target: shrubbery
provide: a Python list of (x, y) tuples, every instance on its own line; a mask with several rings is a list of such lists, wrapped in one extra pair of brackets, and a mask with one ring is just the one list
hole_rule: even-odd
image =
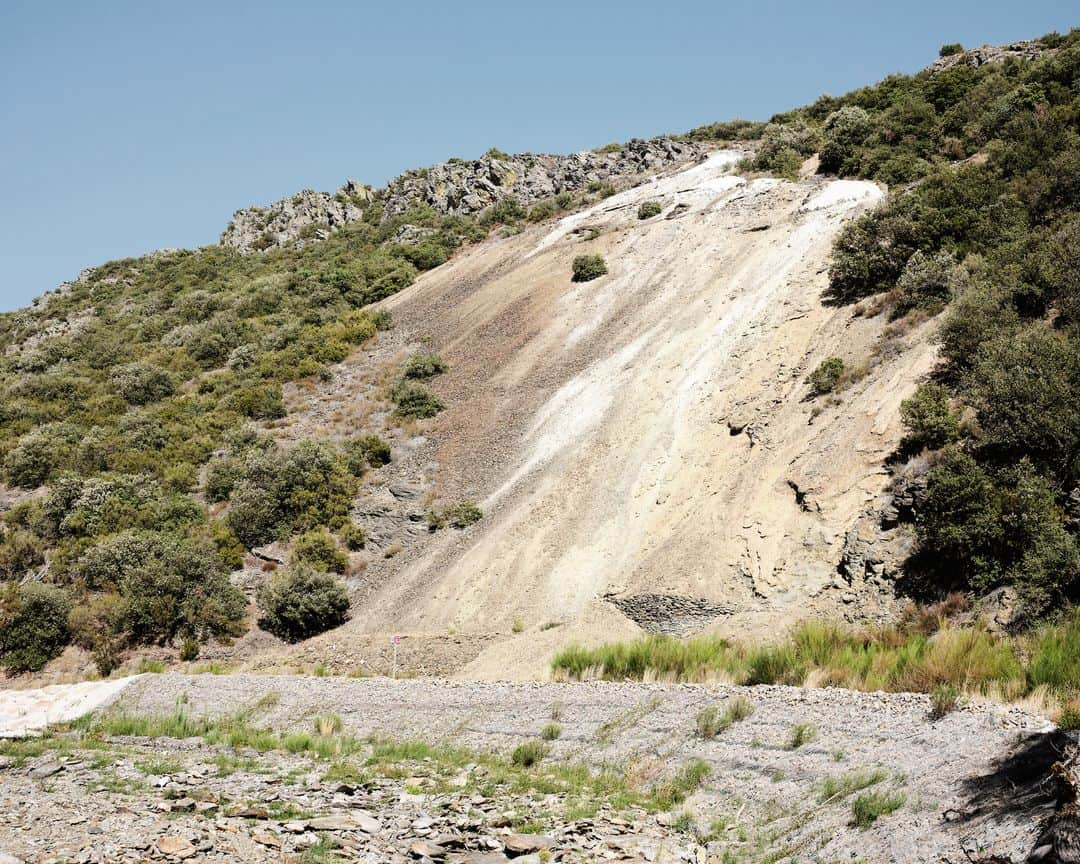
[(258, 603), (263, 615), (259, 626), (290, 642), (302, 640), (342, 624), (348, 619), (349, 599), (344, 585), (334, 576), (300, 567), (278, 574), (258, 592)]
[(116, 367), (110, 375), (110, 380), (119, 395), (127, 402), (134, 405), (144, 405), (158, 401), (173, 394), (175, 387), (171, 377), (167, 371), (147, 363), (132, 363)]
[(662, 206), (660, 202), (651, 200), (642, 203), (639, 207), (637, 213), (638, 220), (646, 220), (662, 213)]
[(391, 390), (391, 397), (396, 405), (396, 412), (399, 416), (416, 419), (423, 419), (433, 417), (444, 409), (444, 405), (432, 392), (422, 385), (409, 383), (402, 381)]
[(230, 636), (240, 633), (245, 605), (244, 594), (230, 584), (224, 563), (211, 543), (153, 531), (128, 531), (111, 536), (86, 551), (71, 568), (71, 577), (84, 591), (118, 598), (111, 610), (111, 622), (116, 634), (130, 642), (167, 644), (178, 636), (203, 640), (213, 636)]
[(406, 364), (403, 374), (406, 379), (427, 379), (446, 372), (449, 368), (447, 363), (437, 355), (428, 353), (421, 353), (412, 355)]
[(248, 548), (322, 525), (335, 529), (347, 522), (351, 499), (356, 487), (356, 476), (350, 471), (345, 458), (327, 444), (306, 441), (290, 448), (253, 449), (243, 453), (239, 476), (231, 490), (227, 520), (237, 537)]
[(587, 254), (574, 257), (572, 265), (572, 282), (587, 282), (600, 277), (608, 272), (606, 263), (602, 256), (595, 254)]
[(305, 565), (317, 570), (339, 573), (344, 573), (348, 563), (348, 556), (339, 549), (334, 538), (321, 529), (317, 529), (303, 533), (294, 541), (292, 549), (292, 562), (294, 567)]
[(865, 139), (871, 130), (870, 116), (865, 110), (857, 106), (846, 106), (829, 115), (824, 123), (823, 140), (820, 156), (820, 171), (844, 174), (854, 173), (850, 160), (855, 155), (856, 149)]
[(759, 170), (771, 171), (782, 176), (791, 177), (797, 175), (803, 160), (818, 150), (821, 142), (821, 135), (816, 127), (802, 119), (794, 119), (789, 122), (768, 124), (762, 133), (760, 145), (754, 159), (753, 167)]
[(811, 395), (822, 395), (832, 392), (837, 386), (845, 369), (843, 359), (835, 357), (831, 357), (822, 361), (809, 375), (807, 379), (811, 387)]
[(904, 443), (907, 448), (915, 451), (923, 449), (937, 449), (955, 441), (960, 435), (959, 423), (955, 415), (950, 411), (948, 393), (944, 386), (937, 384), (922, 384), (914, 395), (901, 403), (901, 416), (907, 433)]
[(355, 476), (360, 476), (369, 468), (377, 468), (390, 463), (392, 456), (392, 450), (390, 444), (377, 435), (362, 435), (345, 440), (343, 447), (348, 468)]
[(72, 604), (65, 592), (52, 586), (32, 582), (21, 585), (10, 583), (0, 586), (0, 665), (12, 673), (35, 671), (60, 654), (70, 638), (67, 620)]

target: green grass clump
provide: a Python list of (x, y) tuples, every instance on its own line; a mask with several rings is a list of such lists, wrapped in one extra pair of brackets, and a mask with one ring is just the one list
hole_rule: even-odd
[(894, 812), (902, 807), (906, 800), (906, 796), (899, 792), (875, 792), (862, 793), (855, 799), (852, 805), (853, 821), (855, 825), (863, 829), (869, 828), (879, 818)]
[(554, 721), (545, 725), (541, 733), (541, 739), (545, 741), (552, 741), (558, 739), (562, 733), (562, 726)]
[(705, 779), (711, 772), (711, 766), (703, 760), (694, 760), (685, 764), (669, 779), (654, 786), (652, 792), (652, 797), (660, 808), (668, 810), (681, 803), (702, 784)]
[(823, 781), (819, 795), (819, 802), (823, 802), (841, 799), (881, 782), (887, 778), (888, 774), (884, 769), (858, 769), (837, 777), (828, 777)]
[(182, 709), (168, 715), (133, 715), (124, 713), (108, 714), (88, 720), (83, 730), (86, 735), (100, 737), (199, 738), (212, 745), (223, 745), (234, 749), (249, 748), (261, 753), (275, 750), (309, 754), (325, 759), (342, 757), (359, 751), (363, 746), (357, 739), (339, 734), (323, 735), (303, 732), (279, 733), (250, 723), (245, 712), (232, 716), (219, 718), (193, 717)]
[(799, 723), (792, 726), (788, 745), (789, 749), (795, 750), (815, 740), (818, 734), (817, 729), (811, 724)]
[(530, 741), (521, 744), (515, 747), (511, 755), (511, 764), (527, 767), (531, 766), (539, 762), (547, 755), (548, 749), (547, 745), (540, 741)]
[(747, 698), (739, 696), (729, 700), (722, 713), (717, 706), (708, 706), (699, 711), (696, 718), (697, 729), (699, 736), (705, 739), (710, 739), (727, 729), (736, 722), (743, 720), (752, 715), (754, 711), (754, 706)]

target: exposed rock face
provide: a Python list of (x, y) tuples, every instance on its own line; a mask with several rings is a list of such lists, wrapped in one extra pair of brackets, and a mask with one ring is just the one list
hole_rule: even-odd
[(915, 537), (911, 527), (917, 510), (926, 490), (928, 461), (921, 457), (907, 463), (899, 469), (888, 492), (883, 493), (877, 504), (864, 510), (846, 533), (838, 571), (850, 586), (857, 587), (862, 583), (886, 592), (892, 582), (902, 574), (903, 565), (915, 547)]
[(511, 196), (524, 206), (560, 193), (584, 191), (590, 183), (612, 181), (696, 158), (704, 152), (700, 145), (661, 138), (648, 141), (635, 139), (617, 151), (605, 152), (587, 151), (567, 156), (523, 154), (512, 156), (488, 154), (476, 161), (453, 160), (425, 169), (410, 171), (391, 181), (387, 188), (384, 213), (386, 217), (400, 215), (416, 204), (426, 204), (439, 213), (476, 213)]
[(1033, 59), (1043, 53), (1051, 50), (1038, 40), (1024, 40), (1002, 45), (987, 45), (939, 58), (928, 69), (933, 74), (960, 65), (978, 67), (990, 62), (1000, 62), (1010, 57), (1016, 57), (1024, 59)]
[(221, 236), (221, 245), (234, 247), (243, 254), (275, 247), (301, 247), (306, 241), (324, 239), (331, 232), (363, 217), (366, 206), (374, 200), (373, 189), (350, 179), (335, 195), (307, 189), (264, 207), (252, 207), (237, 211)]
[[(418, 205), (427, 205), (440, 214), (473, 214), (512, 196), (524, 207), (562, 192), (583, 192), (591, 184), (622, 180), (700, 157), (705, 150), (698, 144), (662, 138), (647, 141), (636, 139), (617, 150), (605, 152), (586, 151), (570, 155), (499, 154), (494, 152), (475, 160), (454, 159), (428, 168), (409, 170), (392, 181), (381, 191), (350, 180), (335, 194), (306, 190), (264, 207), (253, 207), (237, 211), (222, 235), (220, 243), (246, 253), (272, 248), (295, 247), (327, 237), (331, 232), (363, 217), (370, 203), (383, 201), (383, 219), (399, 216)], [(398, 242), (415, 242), (423, 237), (423, 231), (406, 225), (407, 230)]]
[(622, 597), (610, 596), (606, 598), (625, 615), (646, 631), (681, 636), (702, 630), (716, 619), (733, 611), (731, 607), (714, 603), (706, 599), (669, 594), (644, 593)]

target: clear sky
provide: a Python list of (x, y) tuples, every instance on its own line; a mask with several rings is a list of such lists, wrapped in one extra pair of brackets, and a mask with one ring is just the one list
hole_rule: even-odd
[(1032, 37), (1080, 25), (1076, 0), (959, 0), (694, 2), (605, 0), (330, 2), (207, 0), (0, 0), (0, 310), (13, 309), (91, 265), (168, 246), (196, 246), (215, 241), (234, 210), (309, 188), (335, 190), (348, 177), (379, 185), (404, 169), (488, 150), (567, 152), (737, 117), (757, 118), (877, 80), (891, 72), (913, 72), (930, 62), (943, 42), (959, 41), (968, 46)]

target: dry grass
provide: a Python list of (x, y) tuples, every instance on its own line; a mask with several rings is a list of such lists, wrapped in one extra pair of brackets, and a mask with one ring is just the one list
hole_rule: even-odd
[(974, 626), (961, 627), (949, 620), (968, 608), (965, 598), (956, 594), (932, 606), (912, 607), (892, 626), (861, 630), (815, 621), (802, 622), (784, 641), (754, 645), (738, 644), (707, 635), (686, 640), (650, 635), (630, 642), (614, 643), (593, 648), (570, 646), (555, 656), (552, 666), (558, 677), (572, 680), (599, 679), (705, 683), (716, 681), (739, 684), (782, 684), (875, 691), (943, 693), (955, 691), (956, 696), (1018, 702), (1048, 715), (1058, 711), (1067, 700), (1080, 698), (1080, 611), (1069, 612), (1059, 623), (1045, 625), (1023, 636), (1002, 636)]

